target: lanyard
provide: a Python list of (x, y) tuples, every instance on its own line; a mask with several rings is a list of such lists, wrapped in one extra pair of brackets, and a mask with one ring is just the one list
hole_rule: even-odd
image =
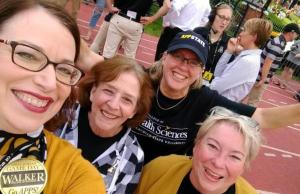
[[(223, 35), (221, 35), (219, 39), (217, 41), (217, 45), (216, 45), (212, 59), (211, 66), (210, 64), (210, 69), (207, 70), (210, 72), (211, 72), (211, 69), (215, 61), (216, 55), (220, 45), (221, 40)], [(210, 40), (209, 47), (209, 52), (211, 52), (211, 45), (214, 43), (211, 42), (211, 38), (209, 33), (209, 42)]]

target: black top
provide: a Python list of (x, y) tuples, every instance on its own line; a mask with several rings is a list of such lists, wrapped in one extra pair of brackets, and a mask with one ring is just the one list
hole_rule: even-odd
[(180, 186), (177, 192), (177, 194), (199, 194), (199, 192), (195, 189), (190, 180), (189, 175), (190, 177), (190, 171), (184, 178), (182, 181)]
[(230, 38), (224, 31), (223, 36), (222, 34), (221, 39), (213, 43), (211, 43), (210, 38), (210, 27), (198, 27), (194, 29), (194, 33), (195, 32), (201, 35), (206, 39), (209, 44), (209, 51), (207, 61), (205, 68), (205, 71), (209, 71), (213, 74), (217, 63), (225, 50), (226, 50), (227, 46), (227, 43)]
[(92, 131), (89, 125), (88, 116), (88, 111), (85, 107), (81, 107), (78, 120), (78, 138), (78, 146), (82, 151), (82, 156), (86, 159), (92, 162), (100, 155), (105, 151), (114, 143), (118, 140), (121, 139), (126, 132), (128, 130), (121, 130), (116, 136), (112, 137), (105, 138), (95, 135)]
[[(190, 172), (184, 177), (184, 179), (182, 181), (177, 193), (178, 194), (202, 194), (196, 190), (193, 186), (189, 178)], [(231, 185), (233, 186), (230, 186), (226, 192), (222, 194), (235, 194), (235, 185)]]
[(145, 16), (148, 11), (150, 8), (153, 2), (153, 0), (115, 0), (114, 2), (114, 6), (120, 9), (122, 13), (126, 14), (128, 10), (137, 12), (137, 19), (141, 17), (141, 16)]
[[(133, 130), (145, 154), (145, 163), (157, 157), (172, 154), (177, 154), (181, 155), (186, 154), (190, 155), (193, 145), (194, 138), (195, 138), (201, 122), (203, 122), (208, 115), (210, 109), (216, 106), (222, 106), (244, 115), (250, 116), (254, 113), (255, 108), (244, 104), (233, 102), (222, 96), (216, 91), (212, 90), (204, 86), (200, 89), (195, 89), (191, 90), (185, 99), (175, 107), (169, 110), (163, 110), (157, 105), (156, 96), (153, 98), (151, 110), (147, 117), (142, 124)], [(170, 107), (177, 103), (177, 102), (164, 96), (159, 92), (158, 95), (160, 105), (165, 108)]]

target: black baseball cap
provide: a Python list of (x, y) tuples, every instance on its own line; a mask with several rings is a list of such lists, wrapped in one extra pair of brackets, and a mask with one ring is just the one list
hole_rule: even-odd
[(298, 24), (294, 23), (290, 23), (286, 25), (285, 25), (283, 29), (284, 34), (285, 33), (290, 32), (296, 32), (299, 36), (300, 32)]
[(206, 40), (199, 34), (196, 33), (192, 31), (184, 31), (179, 33), (173, 38), (168, 47), (167, 52), (171, 52), (180, 49), (188, 49), (194, 52), (203, 64), (204, 65), (206, 64), (208, 53), (208, 44)]

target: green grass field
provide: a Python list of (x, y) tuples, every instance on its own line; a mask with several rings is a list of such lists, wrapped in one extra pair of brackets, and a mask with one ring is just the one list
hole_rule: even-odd
[[(154, 22), (150, 24), (145, 26), (144, 28), (144, 32), (151, 35), (159, 37), (161, 33), (162, 27), (162, 18), (159, 19)], [(160, 7), (156, 4), (153, 4), (151, 8), (150, 14), (148, 15), (153, 15), (159, 8)]]

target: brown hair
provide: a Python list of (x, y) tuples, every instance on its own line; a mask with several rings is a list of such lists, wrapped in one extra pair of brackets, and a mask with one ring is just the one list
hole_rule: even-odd
[(217, 14), (218, 14), (218, 11), (222, 9), (227, 9), (231, 10), (231, 13), (233, 13), (233, 9), (229, 4), (222, 2), (217, 4), (216, 4), (211, 11), (209, 17), (208, 15), (209, 22), (208, 20), (207, 26), (210, 26), (208, 27), (212, 26), (213, 23)]
[(82, 106), (91, 109), (90, 93), (93, 87), (97, 85), (102, 82), (109, 82), (115, 80), (121, 73), (128, 72), (134, 72), (140, 84), (140, 96), (137, 103), (137, 108), (136, 113), (133, 118), (127, 120), (124, 124), (130, 127), (136, 127), (141, 124), (144, 120), (151, 107), (151, 102), (153, 95), (153, 91), (152, 84), (148, 75), (141, 66), (135, 60), (122, 56), (116, 56), (112, 58), (99, 63), (95, 65), (89, 73), (84, 78), (79, 84), (78, 100)]
[(273, 29), (273, 24), (269, 21), (265, 19), (257, 18), (253, 18), (248, 20), (247, 20), (244, 25), (244, 29), (250, 32), (250, 34), (255, 35), (256, 35), (256, 39), (255, 44), (257, 47), (260, 47), (264, 45), (266, 41), (270, 38), (271, 33)]
[[(20, 12), (24, 11), (38, 7), (42, 7), (51, 15), (55, 16), (69, 31), (72, 35), (74, 39), (76, 49), (74, 61), (78, 59), (80, 48), (80, 34), (77, 25), (76, 21), (61, 7), (53, 3), (48, 2), (40, 0), (0, 0), (0, 31), (3, 30), (3, 26), (5, 22), (9, 22), (8, 20)], [(66, 100), (61, 109), (54, 117), (45, 124), (45, 128), (52, 130), (56, 129), (68, 120), (70, 120), (72, 116), (71, 108), (75, 101), (75, 97), (74, 92), (72, 87), (70, 96)]]

